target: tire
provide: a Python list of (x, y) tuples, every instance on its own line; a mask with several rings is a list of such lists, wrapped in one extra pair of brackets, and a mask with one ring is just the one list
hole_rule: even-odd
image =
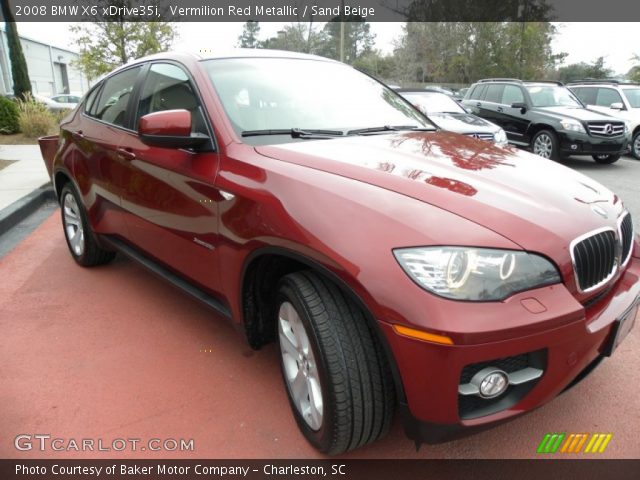
[(592, 157), (597, 163), (602, 164), (612, 164), (616, 162), (620, 159), (621, 155), (614, 155), (609, 154), (605, 155), (592, 155)]
[(391, 424), (395, 406), (395, 395), (391, 373), (382, 348), (368, 324), (362, 311), (334, 284), (313, 272), (305, 271), (284, 276), (279, 285), (275, 310), (282, 374), (290, 404), (296, 421), (305, 438), (319, 451), (331, 455), (342, 453), (373, 442), (386, 434)]
[(638, 130), (633, 136), (632, 142), (631, 145), (631, 153), (633, 157), (639, 160), (640, 160), (640, 130)]
[(559, 143), (556, 134), (550, 130), (541, 130), (535, 134), (531, 142), (531, 146), (532, 152), (544, 158), (556, 161), (561, 160), (561, 155), (559, 151)]
[(71, 183), (67, 183), (62, 189), (60, 197), (60, 203), (63, 229), (68, 247), (71, 254), (75, 261), (80, 265), (85, 267), (89, 267), (101, 265), (108, 263), (115, 257), (115, 252), (105, 250), (99, 246), (94, 233), (88, 221), (85, 209), (77, 192)]

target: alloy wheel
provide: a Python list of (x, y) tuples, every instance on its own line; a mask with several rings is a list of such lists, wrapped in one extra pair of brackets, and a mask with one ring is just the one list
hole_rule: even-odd
[(306, 329), (295, 307), (289, 302), (285, 301), (280, 306), (278, 316), (279, 341), (286, 382), (295, 406), (299, 413), (311, 429), (316, 430), (321, 428), (323, 416), (323, 397), (319, 377), (319, 371)]
[(636, 136), (633, 143), (632, 150), (633, 148), (633, 153), (636, 158), (640, 158), (640, 135), (636, 135)]
[(72, 194), (67, 193), (64, 198), (63, 205), (64, 231), (70, 246), (74, 254), (79, 257), (83, 254), (85, 247), (84, 229), (83, 228), (80, 212), (78, 205)]
[(538, 136), (535, 140), (533, 148), (533, 152), (538, 155), (544, 158), (550, 159), (552, 155), (553, 147), (553, 141), (549, 135), (543, 133)]

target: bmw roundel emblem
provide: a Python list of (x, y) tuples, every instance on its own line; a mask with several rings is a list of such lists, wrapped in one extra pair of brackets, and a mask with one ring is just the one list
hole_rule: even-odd
[(592, 205), (591, 207), (592, 211), (600, 216), (605, 219), (609, 218), (608, 217), (608, 215), (605, 209), (597, 205)]

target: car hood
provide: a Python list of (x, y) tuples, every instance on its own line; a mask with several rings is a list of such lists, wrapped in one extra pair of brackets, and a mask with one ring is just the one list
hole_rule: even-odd
[[(447, 132), (403, 132), (395, 134), (350, 137), (327, 140), (306, 140), (284, 144), (255, 147), (257, 152), (265, 156), (336, 174), (396, 192), (435, 206), (493, 230), (529, 251), (539, 251), (566, 264), (569, 244), (571, 240), (587, 232), (606, 226), (616, 227), (616, 221), (622, 210), (621, 201), (602, 185), (568, 168), (529, 153)], [(606, 211), (606, 219), (593, 210), (596, 204)], [(451, 239), (454, 244), (465, 245), (465, 238)], [(348, 197), (350, 192), (335, 192)], [(446, 228), (445, 224), (432, 228)]]
[(427, 115), (436, 125), (445, 130), (463, 134), (474, 133), (494, 133), (498, 131), (500, 127), (488, 121), (474, 115), (465, 113), (431, 113)]
[(616, 118), (602, 113), (584, 108), (558, 107), (538, 107), (538, 110), (550, 115), (559, 120), (569, 117), (581, 121), (609, 121), (616, 120)]

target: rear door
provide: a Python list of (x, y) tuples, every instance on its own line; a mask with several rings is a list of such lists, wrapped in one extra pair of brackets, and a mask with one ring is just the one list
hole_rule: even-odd
[(128, 109), (132, 91), (142, 67), (138, 66), (122, 71), (108, 78), (90, 92), (83, 106), (80, 115), (76, 115), (73, 121), (65, 126), (65, 134), (69, 136), (75, 150), (74, 154), (73, 175), (79, 187), (96, 233), (127, 235), (124, 218), (119, 207), (123, 174), (124, 161), (117, 151), (117, 147), (126, 130), (126, 113)]
[[(120, 139), (119, 151), (128, 158), (127, 169), (123, 185), (122, 206), (127, 213), (127, 220), (133, 243), (144, 252), (177, 272), (202, 288), (214, 293), (219, 291), (216, 247), (218, 243), (218, 203), (222, 198), (214, 184), (219, 162), (218, 154), (212, 144), (198, 151), (185, 149), (151, 147), (143, 144), (136, 131), (130, 131)], [(147, 114), (164, 110), (185, 109), (192, 114), (192, 130), (213, 137), (205, 117), (199, 95), (192, 80), (183, 67), (176, 64), (160, 62), (149, 65), (144, 82), (140, 87), (139, 99), (132, 115), (132, 125), (137, 125), (140, 117)]]

